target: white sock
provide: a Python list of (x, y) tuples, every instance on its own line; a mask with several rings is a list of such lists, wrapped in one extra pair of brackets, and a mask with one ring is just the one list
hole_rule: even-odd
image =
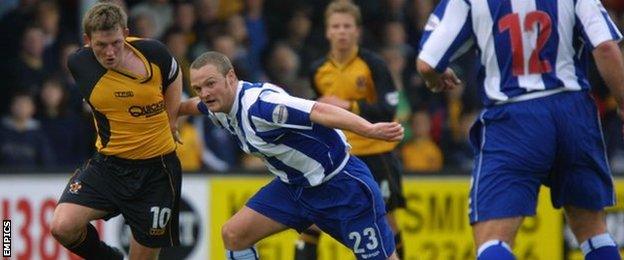
[(255, 260), (259, 259), (259, 257), (255, 248), (251, 247), (246, 249), (237, 251), (233, 251), (226, 249), (226, 259), (231, 260)]
[(581, 244), (580, 246), (584, 256), (586, 255), (593, 250), (606, 246), (611, 246), (616, 247), (616, 245), (614, 241), (611, 237), (609, 233), (604, 233), (590, 238), (582, 243)]

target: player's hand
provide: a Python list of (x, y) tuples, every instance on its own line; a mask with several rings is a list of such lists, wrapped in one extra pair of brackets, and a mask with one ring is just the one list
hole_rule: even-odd
[(433, 92), (436, 93), (453, 89), (457, 87), (461, 84), (461, 80), (459, 79), (451, 68), (447, 68), (445, 72), (441, 74), (437, 77), (425, 81), (427, 87)]
[(379, 122), (381, 123), (376, 123), (371, 126), (367, 132), (368, 132), (366, 136), (372, 138), (388, 141), (401, 141), (404, 136), (404, 129), (402, 125), (396, 122)]
[(329, 104), (343, 108), (349, 110), (350, 106), (350, 102), (346, 100), (342, 99), (332, 95), (327, 95), (329, 96), (323, 96), (317, 99), (318, 102)]
[(178, 128), (176, 123), (175, 125), (171, 125), (170, 129), (174, 140), (177, 143), (183, 145), (182, 139)]

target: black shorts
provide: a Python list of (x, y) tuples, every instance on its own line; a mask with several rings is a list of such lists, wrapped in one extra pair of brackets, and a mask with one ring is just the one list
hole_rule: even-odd
[(154, 248), (177, 246), (179, 242), (179, 206), (181, 186), (181, 167), (178, 157), (174, 152), (165, 155), (143, 160), (129, 160), (97, 153), (74, 173), (62, 194), (59, 203), (72, 203), (108, 212), (104, 219), (107, 220), (120, 214), (125, 218), (126, 222), (131, 228), (133, 236), (141, 245)]
[(386, 210), (390, 212), (398, 208), (405, 208), (406, 204), (405, 198), (403, 194), (402, 183), (402, 166), (398, 158), (393, 151), (389, 152), (364, 156), (356, 156), (359, 158), (368, 166), (375, 180), (379, 185), (383, 198), (386, 204)]

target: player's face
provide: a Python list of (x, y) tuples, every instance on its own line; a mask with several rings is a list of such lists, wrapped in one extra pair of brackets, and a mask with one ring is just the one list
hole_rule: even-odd
[(220, 72), (215, 65), (209, 64), (198, 69), (191, 69), (190, 76), (191, 85), (193, 89), (204, 103), (205, 103), (210, 111), (217, 112), (229, 113), (231, 109), (236, 94), (237, 80), (234, 71), (230, 70), (225, 76)]
[(349, 51), (357, 45), (360, 35), (360, 28), (357, 26), (355, 18), (351, 15), (347, 13), (333, 13), (327, 18), (326, 37), (330, 43), (332, 50), (339, 51)]
[(117, 29), (104, 31), (98, 31), (92, 32), (90, 37), (85, 35), (85, 42), (91, 46), (97, 60), (104, 68), (109, 69), (115, 68), (119, 65), (124, 53), (124, 41), (128, 34), (128, 29), (123, 29), (118, 27)]

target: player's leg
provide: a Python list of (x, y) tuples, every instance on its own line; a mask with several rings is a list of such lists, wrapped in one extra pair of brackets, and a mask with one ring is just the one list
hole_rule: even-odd
[(526, 101), (488, 108), (482, 112), (470, 131), (470, 140), (475, 150), (475, 164), (473, 169), (469, 202), (469, 215), (473, 230), (478, 260), (498, 259), (503, 260), (515, 258), (511, 250), (515, 236), (522, 222), (523, 217), (535, 215), (539, 190), (542, 180), (546, 178), (553, 162), (556, 149), (555, 125), (550, 119), (548, 106), (541, 99)]
[(295, 249), (294, 260), (316, 260), (318, 256), (317, 255), (317, 250), (320, 237), (322, 231), (318, 227), (314, 225), (299, 234), (299, 237), (295, 244)]
[(550, 179), (554, 180), (551, 186), (551, 197), (556, 208), (564, 206), (567, 220), (584, 254), (586, 259), (620, 259), (619, 252), (613, 239), (607, 232), (606, 227), (604, 207), (615, 205), (612, 179), (607, 160), (597, 109), (591, 97), (584, 91), (567, 95), (559, 101), (563, 107), (560, 111), (561, 122), (559, 138), (559, 155)]
[(131, 237), (130, 246), (129, 259), (132, 260), (153, 260), (158, 259), (158, 256), (160, 252), (160, 248), (153, 248), (142, 245), (138, 242), (136, 240), (132, 235)]
[(107, 219), (117, 214), (114, 206), (109, 202), (107, 198), (101, 196), (98, 190), (102, 185), (101, 179), (97, 178), (97, 174), (102, 170), (103, 165), (93, 162), (87, 162), (84, 166), (77, 170), (68, 183), (62, 194), (53, 216), (51, 227), (51, 232), (55, 239), (70, 251), (84, 258), (91, 259), (123, 259), (123, 254), (118, 250), (109, 246), (100, 240), (98, 232), (93, 225), (89, 223), (91, 220), (100, 219)]
[(616, 259), (620, 259), (617, 245), (607, 230), (605, 219), (605, 214), (604, 210), (589, 210), (571, 206), (565, 206), (566, 219), (577, 240), (587, 260), (594, 260), (603, 259), (607, 260)]
[(513, 217), (511, 218), (493, 219), (473, 224), (473, 235), (477, 251), (478, 259), (514, 259), (511, 249), (513, 245), (515, 237), (524, 217)]
[(245, 206), (224, 224), (221, 230), (222, 237), (225, 247), (228, 252), (228, 257), (235, 259), (257, 259), (257, 253), (253, 247), (255, 243), (262, 239), (271, 235), (288, 229), (287, 226), (259, 213), (249, 207)]
[(97, 230), (89, 221), (104, 218), (108, 213), (104, 211), (98, 210), (75, 204), (69, 203), (60, 203), (55, 210), (51, 227), (51, 232), (55, 239), (70, 251), (84, 258), (91, 259), (98, 259), (98, 257), (104, 257), (101, 259), (123, 259), (123, 255), (117, 250), (107, 245), (100, 240)]
[(322, 185), (305, 189), (300, 198), (301, 203), (306, 205), (306, 209), (312, 208), (306, 213), (312, 217), (312, 221), (322, 230), (352, 250), (357, 259), (398, 259), (396, 253), (393, 234), (386, 218), (385, 206), (378, 186), (365, 164), (353, 156), (341, 172)]
[(276, 178), (261, 189), (247, 202), (245, 206), (226, 222), (222, 228), (222, 235), (228, 259), (256, 259), (252, 257), (257, 255), (253, 247), (256, 242), (268, 236), (282, 231), (286, 229), (291, 228), (301, 232), (313, 224), (305, 218), (294, 194), (300, 194), (304, 188), (288, 185)]
[(400, 161), (393, 151), (384, 153), (366, 156), (358, 156), (364, 162), (371, 172), (380, 189), (387, 211), (386, 218), (392, 230), (396, 247), (397, 254), (400, 258), (404, 258), (404, 251), (402, 237), (396, 218), (396, 211), (400, 208), (405, 208), (405, 199), (403, 195), (402, 182), (402, 166)]

